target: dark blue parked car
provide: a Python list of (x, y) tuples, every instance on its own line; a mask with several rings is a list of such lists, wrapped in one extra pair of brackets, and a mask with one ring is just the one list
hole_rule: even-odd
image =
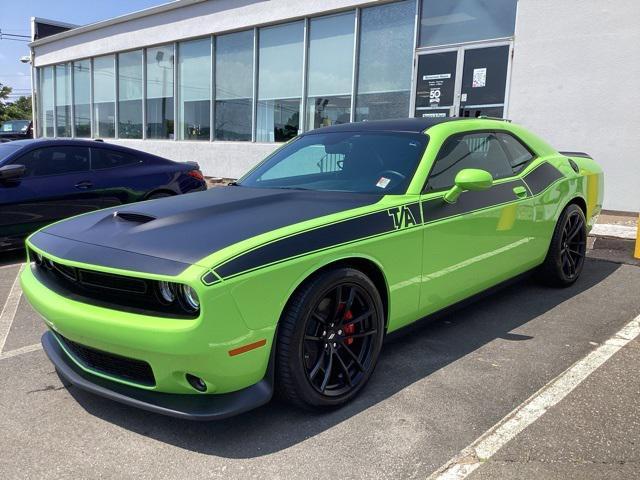
[(136, 150), (92, 140), (37, 139), (33, 140), (20, 140), (0, 144), (0, 251), (23, 247), (23, 239), (32, 232), (45, 225), (57, 220), (90, 211), (117, 205), (197, 191), (206, 190), (206, 184), (197, 164), (175, 162)]

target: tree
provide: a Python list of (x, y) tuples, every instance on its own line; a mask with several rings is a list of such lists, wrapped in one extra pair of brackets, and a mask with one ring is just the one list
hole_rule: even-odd
[(3, 121), (15, 119), (31, 119), (32, 115), (32, 101), (31, 96), (22, 96), (13, 102), (8, 102), (8, 98), (12, 91), (12, 88), (4, 85), (0, 83), (0, 121)]

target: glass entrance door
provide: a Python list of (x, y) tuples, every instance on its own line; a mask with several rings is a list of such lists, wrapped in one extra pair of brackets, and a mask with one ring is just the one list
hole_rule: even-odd
[(419, 117), (433, 118), (444, 117), (474, 117), (483, 116), (504, 117), (505, 101), (510, 58), (510, 44), (488, 46), (467, 46), (418, 54), (414, 116)]
[(437, 52), (418, 56), (418, 64), (415, 103), (415, 116), (428, 118), (449, 117), (454, 115), (455, 111), (457, 67), (458, 59), (458, 51)]

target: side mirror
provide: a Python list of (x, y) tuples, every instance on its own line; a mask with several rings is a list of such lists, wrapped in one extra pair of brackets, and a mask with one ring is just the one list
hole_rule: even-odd
[(461, 194), (465, 191), (479, 191), (489, 189), (493, 184), (493, 177), (489, 172), (479, 169), (463, 169), (455, 176), (455, 185), (445, 194), (444, 199), (447, 203), (455, 203)]
[(23, 177), (26, 171), (26, 167), (23, 165), (7, 165), (0, 168), (0, 181), (4, 181), (17, 179)]

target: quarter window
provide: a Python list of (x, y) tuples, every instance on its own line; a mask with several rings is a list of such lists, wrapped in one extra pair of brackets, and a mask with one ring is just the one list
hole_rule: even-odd
[(453, 186), (455, 177), (459, 171), (469, 168), (483, 169), (491, 173), (494, 179), (506, 178), (513, 175), (513, 170), (506, 154), (495, 134), (486, 132), (484, 133), (474, 133), (454, 136), (448, 139), (441, 148), (428, 181), (428, 191), (434, 191), (447, 189)]
[(105, 149), (92, 149), (92, 169), (96, 170), (103, 169), (126, 166), (141, 163), (141, 160), (132, 155), (122, 152)]
[(516, 174), (521, 171), (528, 162), (533, 159), (533, 156), (529, 150), (521, 142), (511, 135), (504, 133), (497, 133), (497, 136), (501, 144), (509, 156), (509, 159), (514, 172)]
[(37, 177), (89, 171), (89, 149), (82, 147), (57, 147), (55, 148), (47, 148), (37, 149), (29, 152), (12, 163), (26, 166), (25, 177)]

